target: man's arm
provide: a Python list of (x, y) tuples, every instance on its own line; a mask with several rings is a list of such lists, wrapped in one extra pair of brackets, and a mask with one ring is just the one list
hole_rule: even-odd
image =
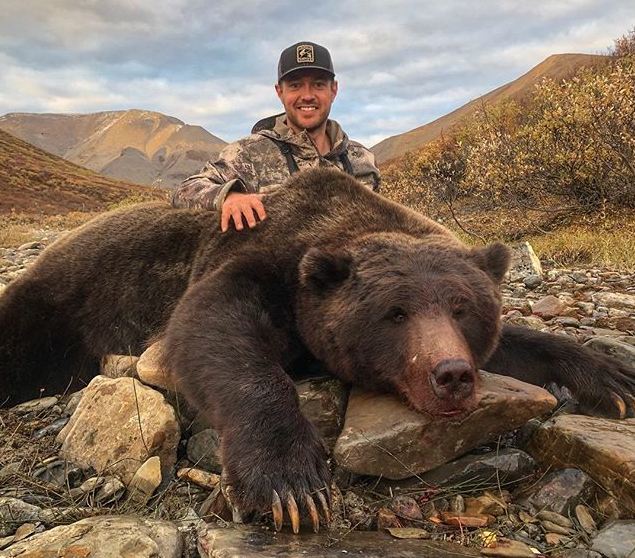
[(255, 170), (241, 141), (228, 145), (220, 154), (216, 161), (207, 163), (201, 173), (191, 176), (182, 183), (172, 195), (172, 205), (177, 208), (199, 208), (219, 211), (221, 215), (221, 229), (224, 233), (228, 228), (232, 219), (237, 230), (243, 230), (243, 219), (251, 229), (260, 221), (267, 217), (261, 201), (261, 195), (257, 193), (259, 188)]

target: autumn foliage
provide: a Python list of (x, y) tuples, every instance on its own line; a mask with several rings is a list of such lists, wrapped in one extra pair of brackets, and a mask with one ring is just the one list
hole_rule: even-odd
[(565, 216), (595, 213), (607, 207), (635, 208), (635, 53), (635, 31), (621, 41), (617, 40), (612, 63), (602, 70), (583, 69), (572, 78), (560, 83), (547, 80), (538, 85), (532, 98), (524, 103), (509, 101), (495, 106), (485, 105), (448, 137), (442, 137), (384, 170), (384, 193), (389, 197), (428, 213), (431, 207), (446, 207), (454, 214), (457, 205), (485, 208), (503, 207), (514, 210)]

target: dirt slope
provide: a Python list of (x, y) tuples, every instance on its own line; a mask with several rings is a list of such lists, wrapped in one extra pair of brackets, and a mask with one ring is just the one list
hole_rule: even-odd
[(104, 211), (109, 205), (131, 198), (142, 200), (167, 199), (166, 193), (156, 188), (112, 180), (42, 150), (5, 132), (0, 129), (0, 214), (22, 213), (52, 215), (63, 214), (73, 211)]

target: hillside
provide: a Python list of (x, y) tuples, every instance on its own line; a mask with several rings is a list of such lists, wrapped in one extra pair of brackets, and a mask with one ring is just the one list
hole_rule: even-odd
[(112, 180), (42, 150), (5, 132), (0, 129), (0, 214), (20, 213), (50, 215), (58, 215), (76, 211), (89, 212), (105, 210), (109, 205), (131, 198), (142, 200), (165, 199), (165, 193), (154, 188)]
[(451, 131), (455, 125), (478, 109), (484, 103), (494, 104), (506, 99), (521, 101), (532, 93), (534, 86), (546, 77), (559, 81), (572, 75), (583, 66), (594, 66), (606, 64), (611, 57), (598, 55), (578, 54), (558, 54), (550, 56), (521, 77), (498, 88), (464, 105), (450, 113), (431, 122), (404, 133), (386, 139), (371, 148), (380, 164), (399, 157), (410, 151), (421, 147), (427, 143), (439, 137), (441, 133)]
[(201, 127), (188, 125), (177, 119), (160, 113), (136, 110), (102, 112), (87, 114), (51, 114), (11, 113), (0, 117), (0, 129), (53, 154), (109, 177), (136, 183), (172, 187), (188, 176), (199, 171), (207, 160), (214, 157), (225, 145), (224, 141), (214, 136)]

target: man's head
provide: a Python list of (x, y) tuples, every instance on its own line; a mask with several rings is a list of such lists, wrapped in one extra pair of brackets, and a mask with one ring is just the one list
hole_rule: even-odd
[(311, 42), (299, 42), (285, 49), (281, 54), (278, 66), (278, 82), (276, 86), (276, 91), (285, 109), (288, 125), (295, 131), (306, 130), (310, 132), (318, 130), (326, 125), (326, 121), (329, 115), (331, 106), (337, 94), (337, 84), (330, 54), (326, 48)]

